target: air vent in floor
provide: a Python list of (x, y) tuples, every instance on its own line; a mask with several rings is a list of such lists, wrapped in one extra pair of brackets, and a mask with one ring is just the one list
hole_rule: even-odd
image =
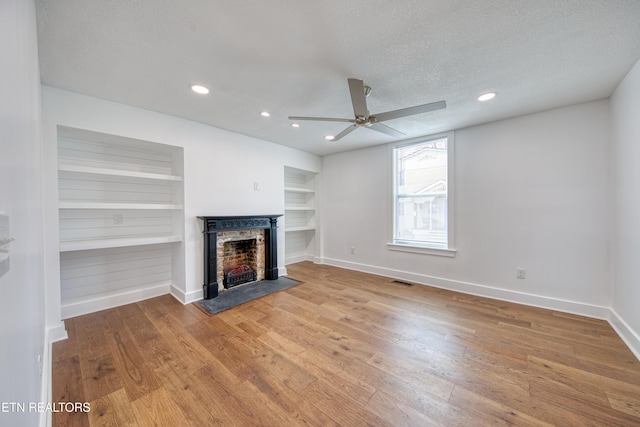
[(392, 283), (403, 284), (401, 285), (409, 286), (413, 286), (413, 283), (411, 283), (399, 280), (393, 280)]

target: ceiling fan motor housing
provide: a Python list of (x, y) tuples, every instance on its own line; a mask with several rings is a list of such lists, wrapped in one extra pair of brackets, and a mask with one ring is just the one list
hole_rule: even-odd
[(362, 80), (349, 77), (348, 82), (355, 118), (351, 119), (318, 117), (308, 117), (290, 116), (289, 119), (294, 120), (305, 120), (328, 121), (347, 122), (352, 124), (330, 140), (336, 141), (350, 133), (356, 128), (360, 126), (365, 126), (373, 130), (395, 137), (401, 137), (406, 135), (397, 130), (383, 124), (381, 122), (436, 110), (446, 108), (446, 103), (442, 101), (410, 107), (392, 111), (385, 112), (372, 116), (367, 108), (366, 97), (370, 95), (372, 88), (369, 86), (365, 86)]

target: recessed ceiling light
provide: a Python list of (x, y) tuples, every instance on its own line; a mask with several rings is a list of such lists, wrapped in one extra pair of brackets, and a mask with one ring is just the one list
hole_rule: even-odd
[(300, 126), (301, 125), (297, 123), (293, 123), (292, 122), (291, 127), (295, 128), (299, 128)]
[(334, 140), (335, 136), (331, 135), (329, 135), (325, 136), (325, 138), (326, 140), (330, 141)]
[(210, 92), (208, 88), (204, 86), (196, 84), (194, 84), (190, 86), (191, 90), (199, 94), (207, 94)]
[(487, 101), (493, 99), (497, 94), (494, 92), (491, 92), (480, 95), (477, 99), (479, 100), (477, 101)]
[(260, 114), (262, 115), (260, 116), (266, 117), (270, 117), (270, 113), (266, 111), (262, 111)]

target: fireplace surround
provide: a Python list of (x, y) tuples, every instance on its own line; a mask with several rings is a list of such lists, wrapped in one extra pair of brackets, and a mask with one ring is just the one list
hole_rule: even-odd
[(219, 289), (218, 276), (218, 261), (217, 244), (218, 234), (229, 231), (252, 230), (260, 229), (264, 230), (264, 280), (276, 280), (278, 276), (277, 253), (277, 218), (283, 215), (255, 215), (251, 216), (199, 216), (198, 218), (203, 221), (203, 235), (204, 239), (203, 250), (204, 259), (203, 266), (204, 283), (203, 288), (203, 299), (217, 298)]

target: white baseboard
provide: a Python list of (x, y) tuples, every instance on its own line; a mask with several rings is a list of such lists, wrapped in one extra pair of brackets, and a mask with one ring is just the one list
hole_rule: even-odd
[[(41, 388), (41, 393), (40, 402), (51, 402), (52, 398), (52, 343), (69, 338), (65, 327), (64, 322), (60, 322), (58, 325), (49, 328), (45, 327), (42, 361)], [(42, 427), (46, 427), (51, 425), (52, 420), (50, 411), (43, 411), (40, 413), (39, 426)]]
[(191, 291), (186, 293), (176, 287), (172, 285), (170, 289), (171, 295), (183, 304), (188, 304), (203, 299), (203, 292), (202, 288), (195, 291)]
[(124, 305), (170, 293), (171, 283), (163, 283), (145, 287), (133, 289), (128, 289), (103, 295), (99, 295), (92, 297), (63, 303), (61, 309), (62, 319), (65, 319), (102, 310)]
[(609, 322), (617, 333), (629, 348), (639, 361), (640, 359), (640, 337), (617, 313), (614, 309), (610, 309), (610, 315)]
[(48, 341), (51, 343), (64, 340), (68, 338), (68, 335), (63, 320), (57, 325), (48, 329)]
[(610, 320), (610, 309), (606, 307), (559, 299), (498, 288), (467, 282), (458, 281), (421, 274), (380, 267), (328, 258), (323, 258), (321, 263), (347, 269), (359, 271), (436, 287), (468, 294), (516, 303), (548, 309), (595, 318), (606, 320)]
[(310, 261), (315, 262), (315, 256), (306, 254), (299, 254), (301, 255), (290, 256), (285, 259), (285, 265), (296, 263), (304, 261)]

